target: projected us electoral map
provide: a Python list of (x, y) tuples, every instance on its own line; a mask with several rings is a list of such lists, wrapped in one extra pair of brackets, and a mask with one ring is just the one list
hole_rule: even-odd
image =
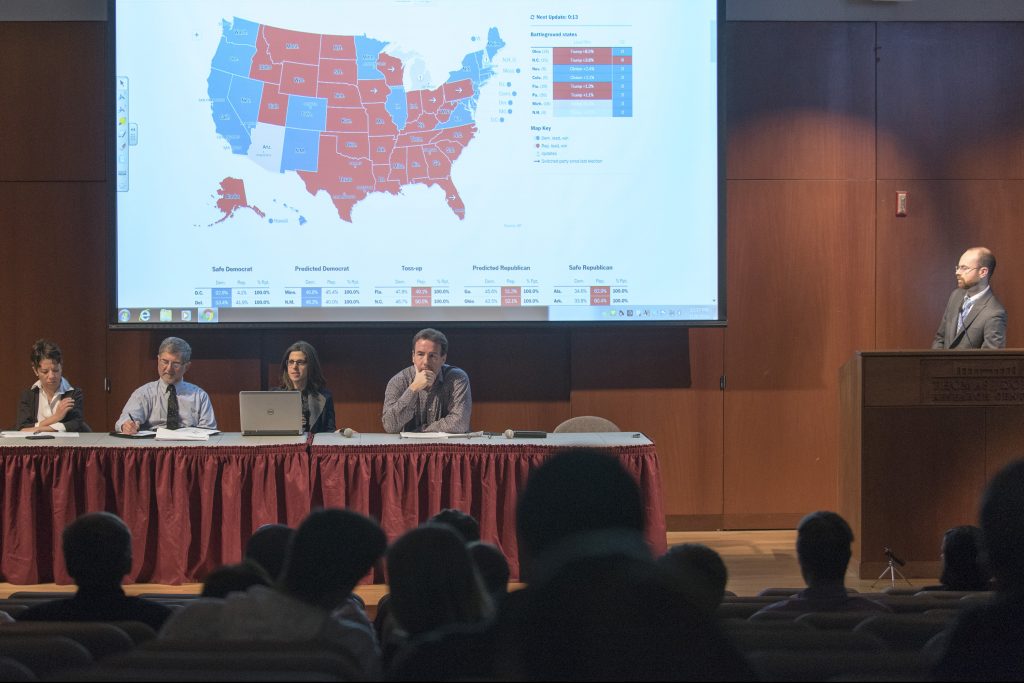
[(116, 323), (270, 323), (453, 321), (718, 321), (721, 292), (717, 2), (713, 0), (567, 0), (555, 4), (525, 0), (114, 0), (115, 54), (112, 77), (115, 105), (112, 193), (116, 198)]
[[(451, 71), (446, 80), (435, 88), (405, 89), (403, 60), (386, 52), (387, 42), (364, 35), (337, 35), (300, 32), (235, 17), (222, 23), (222, 37), (212, 61), (208, 84), (212, 118), (218, 134), (230, 144), (232, 154), (244, 155), (267, 170), (298, 173), (311, 194), (327, 191), (342, 220), (351, 222), (353, 207), (372, 192), (397, 193), (408, 184), (439, 185), (450, 208), (461, 220), (466, 208), (452, 179), (452, 167), (478, 130), (474, 119), (482, 86), (494, 76), (493, 60), (504, 44), (496, 27), (489, 30), (484, 48), (465, 55), (458, 70)], [(224, 179), (217, 204), (227, 217), (240, 206), (247, 206), (241, 179)]]

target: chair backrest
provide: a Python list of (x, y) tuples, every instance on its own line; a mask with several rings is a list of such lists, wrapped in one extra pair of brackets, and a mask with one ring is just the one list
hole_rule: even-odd
[(140, 649), (105, 660), (102, 665), (107, 669), (125, 668), (158, 670), (165, 669), (220, 671), (313, 672), (330, 675), (339, 680), (360, 680), (364, 675), (353, 658), (337, 650), (329, 651), (311, 648), (290, 650), (278, 649), (277, 643), (247, 642), (247, 649), (232, 650), (226, 641), (221, 641), (215, 645), (224, 646), (201, 651)]
[(125, 631), (110, 623), (100, 622), (19, 622), (5, 625), (0, 631), (0, 651), (2, 651), (6, 637), (65, 637), (83, 646), (97, 660), (116, 653), (130, 650), (135, 647), (135, 643)]
[(11, 682), (37, 681), (38, 677), (27, 667), (16, 660), (9, 657), (0, 656), (0, 681)]
[(155, 630), (146, 623), (135, 621), (117, 621), (110, 623), (124, 631), (132, 640), (136, 646), (155, 639), (157, 635)]
[[(4, 636), (0, 642), (0, 650), (4, 656), (15, 660), (31, 671), (36, 676), (41, 679), (53, 676), (60, 672), (89, 665), (94, 661), (88, 650), (80, 644), (66, 637)], [(5, 625), (0, 631), (4, 631), (9, 625)]]
[(799, 652), (780, 650), (751, 652), (746, 657), (760, 681), (880, 680), (926, 680), (929, 668), (924, 658), (916, 653), (871, 652), (855, 651)]
[(553, 429), (553, 433), (573, 433), (596, 432), (617, 432), (621, 431), (617, 425), (609, 420), (596, 416), (577, 416), (564, 421)]
[(869, 613), (859, 612), (817, 612), (803, 614), (797, 617), (796, 621), (807, 624), (820, 630), (832, 630), (851, 631), (862, 622), (873, 615)]
[(895, 650), (904, 651), (921, 651), (931, 638), (944, 630), (949, 623), (948, 619), (915, 614), (897, 614), (895, 615), (878, 615), (867, 619), (854, 628), (854, 633), (865, 633), (874, 635)]
[(853, 632), (817, 630), (802, 627), (782, 629), (776, 628), (777, 624), (763, 624), (761, 628), (730, 630), (729, 635), (741, 652), (751, 652), (765, 650), (792, 650), (804, 652), (817, 651), (875, 651), (888, 649), (884, 642), (872, 634)]

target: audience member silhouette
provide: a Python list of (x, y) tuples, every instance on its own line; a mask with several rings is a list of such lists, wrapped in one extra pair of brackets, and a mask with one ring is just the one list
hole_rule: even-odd
[(447, 525), (455, 529), (462, 537), (465, 543), (469, 543), (481, 540), (480, 526), (478, 520), (471, 515), (460, 510), (452, 508), (447, 508), (442, 510), (429, 519), (427, 523), (442, 524)]
[(277, 581), (281, 576), (287, 554), (288, 546), (295, 534), (295, 530), (283, 524), (266, 524), (259, 527), (252, 535), (246, 544), (244, 555), (245, 559), (250, 560), (263, 567), (267, 574), (273, 581)]
[(65, 528), (62, 535), (62, 545), (67, 572), (75, 580), (78, 590), (72, 598), (51, 601), (31, 607), (18, 615), (18, 621), (139, 621), (159, 630), (171, 614), (169, 607), (145, 599), (126, 596), (121, 586), (122, 579), (132, 568), (132, 536), (124, 522), (114, 514), (106, 512), (92, 512), (81, 516)]
[(714, 617), (696, 608), (671, 576), (653, 561), (642, 535), (634, 530), (620, 528), (581, 534), (566, 540), (546, 558), (514, 615), (510, 616), (506, 673), (513, 680), (550, 681), (623, 681), (676, 680), (731, 681), (756, 679), (741, 655), (721, 633)]
[(224, 598), (234, 592), (244, 592), (255, 585), (269, 586), (272, 582), (263, 567), (252, 561), (244, 561), (240, 563), (224, 565), (212, 571), (204, 579), (201, 597), (212, 598)]
[(527, 485), (517, 503), (516, 525), (519, 549), (520, 576), (528, 582), (539, 557), (567, 537), (590, 531), (619, 528), (631, 529), (643, 534), (645, 522), (641, 494), (636, 483), (615, 458), (599, 450), (582, 448), (566, 450), (553, 456), (530, 474)]
[(330, 509), (312, 512), (297, 529), (289, 550), (282, 578), (276, 587), (254, 586), (244, 593), (232, 593), (225, 599), (197, 599), (171, 618), (160, 633), (160, 638), (183, 640), (255, 640), (315, 642), (352, 657), (360, 677), (374, 678), (380, 675), (379, 650), (373, 633), (366, 620), (355, 621), (338, 616), (334, 611), (347, 604), (352, 589), (384, 552), (387, 542), (385, 534), (374, 521), (348, 510)]
[(687, 543), (672, 547), (657, 560), (659, 564), (678, 584), (681, 590), (690, 598), (694, 605), (706, 613), (713, 614), (722, 602), (724, 597), (728, 578), (728, 571), (720, 555), (706, 545), (697, 543)]
[(794, 613), (852, 611), (875, 612), (892, 612), (886, 605), (865, 598), (848, 594), (845, 585), (845, 575), (851, 556), (851, 546), (854, 536), (847, 522), (839, 514), (828, 511), (817, 511), (806, 515), (800, 522), (797, 529), (796, 552), (802, 575), (808, 587), (792, 598), (771, 604), (759, 611), (755, 616), (770, 612), (784, 611)]
[(941, 549), (942, 570), (939, 578), (940, 584), (923, 588), (927, 591), (937, 590), (950, 591), (983, 591), (991, 589), (991, 576), (982, 554), (982, 535), (979, 527), (968, 525), (951, 528), (946, 531), (943, 538)]
[(1024, 460), (1018, 460), (1005, 467), (990, 482), (983, 496), (980, 514), (980, 525), (989, 567), (995, 579), (996, 595), (993, 602), (962, 612), (949, 633), (946, 650), (934, 673), (935, 680), (976, 681), (1024, 680)]
[(517, 506), (517, 529), (522, 570), (529, 587), (509, 595), (498, 626), (499, 665), (502, 675), (529, 680), (744, 680), (753, 678), (744, 660), (718, 630), (718, 623), (695, 606), (653, 559), (644, 537), (644, 515), (640, 490), (632, 476), (612, 456), (592, 449), (574, 449), (557, 454), (532, 472)]
[(397, 629), (388, 634), (388, 642), (382, 643), (386, 660), (407, 640), (447, 627), (459, 625), (468, 626), (481, 624), (493, 617), (493, 606), (462, 536), (449, 525), (427, 523), (407, 532), (392, 545), (387, 554), (387, 568), (390, 593), (389, 607)]
[(508, 592), (508, 584), (510, 576), (510, 570), (507, 559), (497, 546), (479, 541), (475, 541), (467, 546), (471, 557), (475, 564), (485, 587), (496, 607), (503, 601)]

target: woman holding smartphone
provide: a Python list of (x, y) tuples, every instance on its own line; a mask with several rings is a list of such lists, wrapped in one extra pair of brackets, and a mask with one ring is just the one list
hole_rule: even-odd
[(33, 346), (31, 352), (32, 367), (38, 381), (21, 394), (17, 412), (17, 429), (26, 432), (91, 432), (83, 416), (83, 395), (81, 389), (74, 388), (62, 374), (62, 353), (58, 345), (50, 340), (40, 339)]

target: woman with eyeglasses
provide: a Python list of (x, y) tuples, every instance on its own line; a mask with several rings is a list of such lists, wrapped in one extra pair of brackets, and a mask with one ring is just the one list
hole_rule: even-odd
[(17, 414), (17, 429), (26, 432), (91, 432), (83, 417), (83, 395), (81, 390), (73, 387), (62, 374), (62, 353), (58, 345), (50, 340), (40, 339), (33, 346), (30, 354), (32, 365), (37, 381), (20, 396)]
[(335, 413), (332, 395), (327, 388), (316, 351), (312, 345), (304, 341), (297, 341), (287, 348), (283, 356), (281, 366), (282, 372), (280, 390), (300, 391), (302, 396), (303, 429), (309, 433), (330, 432), (335, 431)]

